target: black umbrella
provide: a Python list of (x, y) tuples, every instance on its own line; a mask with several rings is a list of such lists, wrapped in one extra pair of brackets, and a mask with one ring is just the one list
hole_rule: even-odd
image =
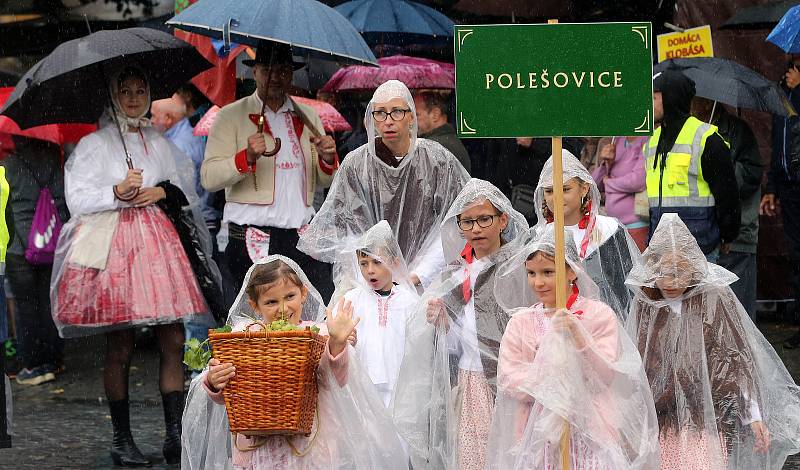
[(788, 116), (796, 114), (794, 110), (776, 84), (758, 73), (738, 63), (722, 58), (699, 57), (695, 58), (672, 59), (662, 62), (654, 66), (654, 74), (669, 69), (680, 71), (695, 82), (697, 96), (729, 105), (735, 107), (767, 112), (782, 116)]
[(796, 5), (800, 4), (800, 0), (783, 0), (745, 8), (740, 10), (722, 25), (722, 29), (747, 28), (762, 28), (771, 27), (778, 23), (787, 11)]
[(171, 96), (177, 87), (211, 66), (191, 45), (165, 32), (146, 28), (131, 28), (127, 29), (99, 31), (84, 37), (61, 44), (50, 54), (33, 66), (21, 79), (0, 113), (11, 118), (22, 128), (58, 123), (95, 123), (109, 104), (108, 77), (111, 72), (127, 65), (133, 65), (142, 69), (148, 75), (151, 95), (154, 100)]

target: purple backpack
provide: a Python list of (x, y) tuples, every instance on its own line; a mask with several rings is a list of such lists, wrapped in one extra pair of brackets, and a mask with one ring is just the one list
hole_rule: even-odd
[(28, 161), (23, 158), (19, 158), (20, 163), (28, 172), (37, 185), (40, 191), (27, 240), (25, 252), (25, 258), (31, 265), (46, 265), (53, 264), (58, 239), (63, 224), (58, 213), (52, 193), (48, 187), (55, 177), (58, 171), (57, 167), (52, 169), (48, 181), (43, 184), (31, 167)]
[(62, 225), (52, 194), (48, 188), (44, 187), (40, 191), (31, 225), (24, 257), (31, 265), (47, 265), (53, 263), (57, 244)]

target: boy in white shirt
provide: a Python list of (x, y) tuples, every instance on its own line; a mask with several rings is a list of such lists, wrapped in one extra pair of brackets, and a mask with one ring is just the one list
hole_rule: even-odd
[(352, 286), (343, 296), (353, 304), (354, 315), (362, 319), (357, 327), (357, 342), (355, 347), (360, 363), (366, 367), (369, 376), (386, 406), (390, 406), (400, 366), (404, 353), (406, 324), (419, 300), (419, 296), (410, 281), (406, 265), (388, 222), (381, 221), (370, 229), (356, 244), (357, 248), (349, 252), (340, 267), (345, 273), (337, 279), (337, 287), (346, 285), (348, 276)]

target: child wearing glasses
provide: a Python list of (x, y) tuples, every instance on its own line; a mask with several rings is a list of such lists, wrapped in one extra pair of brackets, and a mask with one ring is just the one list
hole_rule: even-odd
[(394, 408), (396, 422), (410, 447), (413, 465), (426, 461), (431, 462), (433, 468), (483, 469), (495, 394), (498, 349), (508, 317), (496, 303), (493, 292), (496, 267), (509, 258), (516, 240), (525, 241), (528, 228), (526, 218), (514, 209), (501, 191), (486, 181), (472, 178), (463, 188), (445, 217), (441, 230), (443, 252), (448, 263), (441, 280), (428, 288), (409, 324), (405, 354), (399, 377)]

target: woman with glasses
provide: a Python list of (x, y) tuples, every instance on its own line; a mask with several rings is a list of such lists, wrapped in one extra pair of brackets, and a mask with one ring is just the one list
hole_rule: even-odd
[[(480, 179), (471, 179), (463, 188), (445, 217), (441, 229), (443, 252), (448, 263), (440, 281), (430, 287), (409, 324), (405, 356), (399, 377), (395, 400), (395, 418), (402, 434), (409, 444), (414, 467), (423, 461), (433, 462), (432, 468), (483, 469), (496, 389), (498, 348), (509, 317), (496, 302), (494, 293), (495, 277), (499, 266), (509, 258), (527, 237), (528, 225), (525, 217), (514, 209), (506, 196), (494, 186)], [(437, 428), (435, 423), (449, 423)], [(437, 378), (449, 377), (440, 383)], [(425, 436), (434, 436), (430, 443)]]
[(331, 263), (335, 262), (342, 240), (360, 236), (381, 220), (387, 220), (393, 229), (403, 254), (409, 265), (415, 284), (428, 285), (441, 271), (445, 264), (439, 236), (439, 227), (447, 210), (470, 176), (453, 155), (438, 143), (417, 137), (418, 127), (413, 99), (407, 87), (401, 81), (391, 80), (379, 86), (367, 107), (364, 124), (367, 131), (368, 143), (345, 156), (324, 204), (300, 237), (297, 248), (316, 259)]

